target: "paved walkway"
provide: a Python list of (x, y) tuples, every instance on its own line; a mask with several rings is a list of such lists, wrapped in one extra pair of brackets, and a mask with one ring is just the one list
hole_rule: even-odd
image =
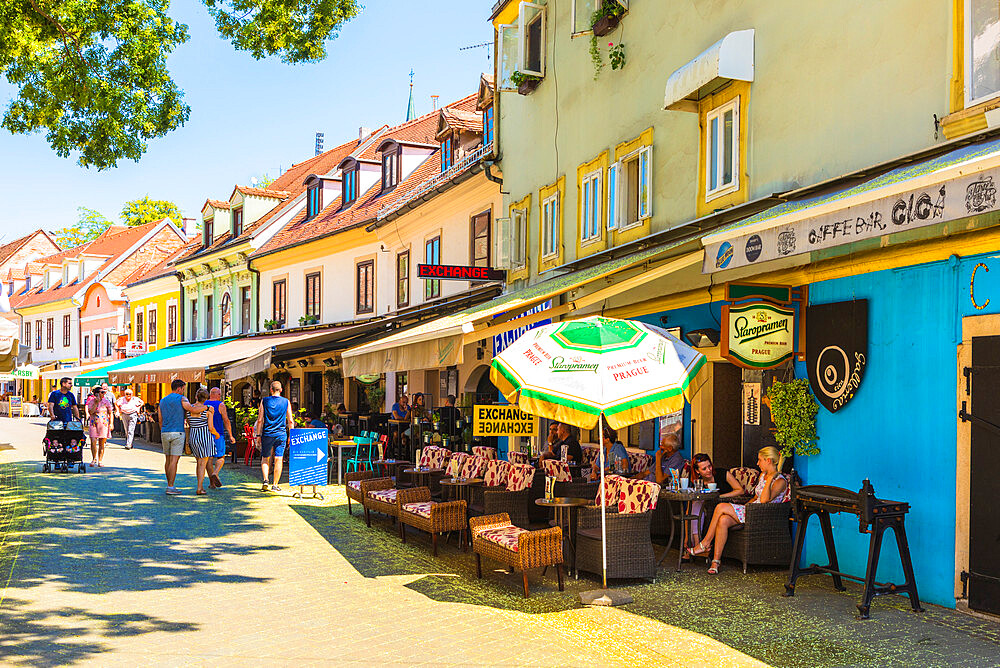
[(41, 425), (28, 420), (0, 419), (0, 441), (10, 441), (14, 448), (0, 452), (0, 572), (0, 661), (8, 665), (349, 665), (354, 664), (759, 666), (764, 664), (814, 666), (857, 665), (1000, 665), (1000, 637), (995, 626), (933, 606), (922, 617), (909, 614), (902, 604), (877, 602), (871, 622), (858, 622), (851, 613), (857, 592), (837, 593), (830, 588), (801, 586), (794, 600), (774, 595), (783, 577), (777, 571), (744, 575), (731, 566), (717, 579), (691, 568), (680, 575), (662, 569), (657, 583), (629, 587), (637, 602), (624, 608), (582, 608), (575, 595), (594, 583), (570, 580), (565, 594), (557, 591), (553, 577), (532, 576), (533, 597), (525, 601), (519, 594), (520, 576), (495, 571), (476, 581), (472, 556), (446, 544), (439, 559), (431, 558), (427, 538), (417, 537), (404, 546), (385, 522), (368, 530), (358, 516), (348, 517), (344, 496), (332, 488), (326, 501), (298, 501), (286, 496), (265, 495), (241, 467), (222, 475), (226, 486), (207, 498), (193, 496), (193, 460), (184, 458), (177, 484), (188, 493), (179, 497), (164, 496), (160, 451), (109, 446), (105, 468), (84, 475), (39, 473)]

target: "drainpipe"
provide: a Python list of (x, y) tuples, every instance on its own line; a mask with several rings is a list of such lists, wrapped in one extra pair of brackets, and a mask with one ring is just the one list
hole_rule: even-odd
[(495, 183), (499, 184), (502, 189), (503, 183), (503, 179), (492, 174), (491, 170), (496, 164), (499, 159), (499, 156), (497, 159), (484, 162), (484, 173), (487, 179)]

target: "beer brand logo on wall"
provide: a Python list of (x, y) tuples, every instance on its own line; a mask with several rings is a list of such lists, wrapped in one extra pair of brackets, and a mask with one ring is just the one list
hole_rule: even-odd
[(826, 304), (808, 306), (806, 322), (806, 359), (809, 381), (815, 395), (821, 404), (832, 413), (838, 411), (854, 397), (862, 381), (867, 365), (868, 323), (868, 300), (855, 300)]
[(749, 263), (755, 262), (760, 256), (763, 248), (763, 244), (760, 236), (755, 234), (748, 239), (745, 246), (745, 255)]
[(720, 269), (726, 268), (732, 260), (734, 253), (732, 245), (728, 242), (724, 242), (719, 248), (716, 259), (716, 267)]
[(767, 369), (780, 365), (794, 354), (794, 310), (764, 302), (756, 302), (735, 306), (723, 306), (723, 323), (725, 331), (721, 344), (721, 354), (735, 364), (744, 368)]

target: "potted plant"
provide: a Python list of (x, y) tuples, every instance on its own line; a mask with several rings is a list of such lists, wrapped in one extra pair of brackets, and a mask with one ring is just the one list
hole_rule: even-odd
[(375, 382), (364, 386), (364, 392), (369, 405), (370, 410), (374, 413), (381, 413), (384, 404), (385, 394), (385, 390), (381, 382)]
[(804, 379), (795, 379), (788, 382), (775, 381), (768, 390), (765, 401), (769, 408), (774, 426), (775, 439), (784, 456), (789, 457), (793, 454), (807, 456), (819, 453), (816, 417), (819, 406), (815, 399), (809, 391), (809, 382)]
[(592, 14), (591, 21), (594, 37), (601, 37), (607, 35), (618, 26), (621, 17), (624, 13), (624, 7), (615, 0), (607, 0), (602, 2), (600, 7)]
[(319, 317), (316, 315), (304, 315), (299, 318), (299, 322), (300, 326), (306, 326), (316, 324), (319, 322)]
[(541, 80), (537, 75), (526, 74), (516, 71), (511, 76), (511, 81), (517, 88), (517, 92), (521, 95), (528, 95), (537, 87)]

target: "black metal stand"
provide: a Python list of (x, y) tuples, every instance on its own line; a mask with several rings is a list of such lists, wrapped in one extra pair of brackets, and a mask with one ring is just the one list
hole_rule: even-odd
[[(868, 559), (865, 579), (839, 571), (829, 511), (823, 510), (804, 509), (801, 514), (790, 565), (790, 576), (785, 588), (785, 596), (794, 596), (795, 581), (802, 575), (824, 573), (832, 576), (835, 588), (841, 592), (845, 589), (842, 578), (864, 583), (865, 587), (862, 601), (857, 607), (862, 619), (868, 619), (873, 598), (885, 594), (908, 594), (912, 610), (922, 612), (917, 591), (902, 515), (874, 516), (872, 524)], [(905, 579), (905, 584), (879, 583), (875, 581), (884, 531), (890, 529), (894, 530)], [(813, 564), (806, 568), (799, 568), (809, 517), (815, 513), (819, 518), (828, 557), (828, 563), (825, 567)]]

